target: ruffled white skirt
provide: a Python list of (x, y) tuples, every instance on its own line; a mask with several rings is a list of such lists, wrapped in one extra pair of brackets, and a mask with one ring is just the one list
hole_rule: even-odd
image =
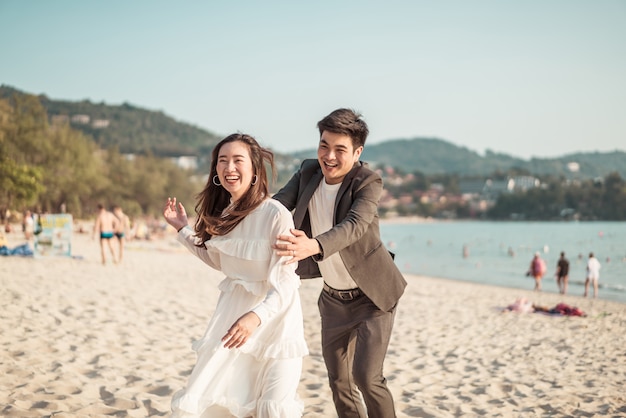
[(250, 288), (249, 283), (227, 278), (220, 285), (221, 294), (215, 312), (208, 325), (204, 337), (192, 345), (198, 357), (186, 388), (175, 394), (172, 401), (173, 418), (210, 417), (221, 417), (290, 418), (302, 416), (303, 406), (296, 394), (302, 367), (302, 357), (308, 353), (303, 333), (302, 314), (298, 291), (291, 292), (293, 300), (286, 304), (284, 310), (276, 314), (254, 332), (244, 346), (238, 349), (224, 349), (221, 339), (238, 318), (258, 305), (264, 297), (257, 294), (257, 289)]

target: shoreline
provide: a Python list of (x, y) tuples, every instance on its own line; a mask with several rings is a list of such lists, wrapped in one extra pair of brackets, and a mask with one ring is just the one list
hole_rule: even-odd
[[(578, 289), (584, 289), (584, 281), (569, 281), (568, 293), (564, 295), (557, 292), (544, 289), (538, 292), (533, 290), (531, 285), (526, 288), (512, 286), (508, 286), (503, 284), (492, 284), (475, 281), (452, 278), (439, 276), (423, 275), (412, 273), (402, 272), (405, 277), (426, 278), (437, 280), (448, 281), (458, 283), (467, 283), (479, 286), (483, 286), (499, 288), (520, 292), (529, 295), (539, 295), (543, 294), (552, 295), (573, 301), (578, 300), (582, 301), (589, 300), (594, 300), (594, 298), (590, 296), (586, 298), (582, 296), (582, 292), (578, 293), (571, 291), (572, 286)], [(602, 288), (606, 289), (606, 284), (604, 287), (601, 282), (599, 285), (600, 293), (600, 297), (595, 298), (595, 300), (599, 300), (620, 305), (626, 306), (626, 302), (620, 300), (610, 299), (603, 296)]]

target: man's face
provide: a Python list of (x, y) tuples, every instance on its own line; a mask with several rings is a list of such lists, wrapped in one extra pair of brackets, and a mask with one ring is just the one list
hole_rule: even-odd
[(354, 149), (351, 138), (347, 135), (335, 133), (323, 130), (318, 147), (318, 160), (327, 184), (336, 184), (341, 183), (346, 175), (353, 167), (358, 160), (363, 148), (362, 146)]

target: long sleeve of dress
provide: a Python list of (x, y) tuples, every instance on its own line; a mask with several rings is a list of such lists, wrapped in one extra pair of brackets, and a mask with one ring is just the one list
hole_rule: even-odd
[[(266, 297), (259, 305), (252, 310), (260, 317), (262, 326), (269, 319), (284, 308), (285, 305), (291, 303), (295, 292), (297, 292), (300, 284), (298, 277), (295, 275), (296, 263), (287, 265), (284, 263), (290, 258), (277, 256), (273, 250), (267, 274), (267, 280), (269, 287)], [(285, 208), (275, 205), (278, 210), (273, 216), (269, 239), (271, 243), (279, 235), (289, 234), (293, 224), (292, 216)]]
[(204, 262), (211, 267), (217, 270), (221, 270), (219, 257), (216, 255), (212, 256), (212, 254), (207, 251), (206, 247), (197, 247), (196, 244), (198, 242), (198, 238), (194, 236), (194, 231), (189, 227), (183, 227), (178, 233), (177, 240), (185, 246), (191, 253), (195, 255)]

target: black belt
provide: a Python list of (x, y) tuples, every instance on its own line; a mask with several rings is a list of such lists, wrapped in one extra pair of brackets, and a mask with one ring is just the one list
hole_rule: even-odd
[(344, 301), (349, 301), (355, 299), (365, 294), (359, 288), (344, 290), (338, 290), (330, 287), (324, 282), (323, 286), (323, 290), (327, 293), (332, 297), (339, 300)]

